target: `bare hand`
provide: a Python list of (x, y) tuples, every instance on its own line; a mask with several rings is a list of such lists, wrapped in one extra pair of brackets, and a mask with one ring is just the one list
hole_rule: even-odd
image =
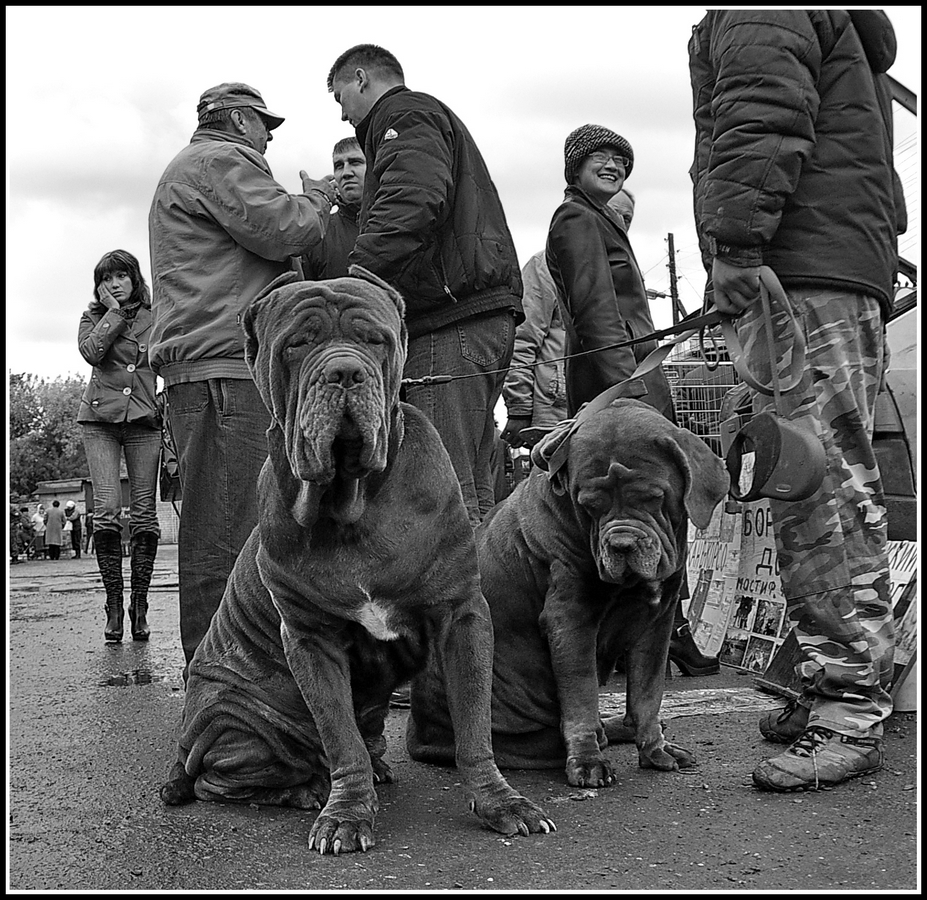
[(322, 191), (331, 202), (335, 202), (335, 193), (333, 176), (329, 175), (317, 180), (310, 178), (305, 170), (300, 170), (300, 176), (302, 183), (304, 193), (309, 193), (311, 190)]
[(760, 292), (759, 283), (759, 267), (753, 266), (745, 268), (734, 266), (716, 257), (712, 265), (712, 280), (714, 304), (721, 313), (732, 316), (739, 316), (749, 308), (759, 299)]
[(107, 309), (114, 310), (119, 310), (119, 303), (112, 294), (107, 286), (101, 283), (98, 288), (98, 294), (101, 302)]

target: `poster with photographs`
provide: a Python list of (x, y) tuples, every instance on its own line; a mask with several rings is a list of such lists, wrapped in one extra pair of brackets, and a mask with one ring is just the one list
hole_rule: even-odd
[[(706, 530), (690, 530), (688, 573), (691, 598), (687, 613), (697, 644), (704, 653), (718, 656), (723, 663), (762, 675), (791, 630), (779, 579), (778, 563), (768, 500), (751, 503), (721, 503)], [(895, 663), (898, 670), (907, 665), (915, 650), (917, 638), (917, 615), (916, 586), (918, 555), (916, 542), (889, 541), (888, 548), (896, 631)]]
[(686, 610), (695, 641), (703, 653), (712, 656), (719, 655), (727, 630), (731, 609), (730, 600), (739, 565), (740, 544), (739, 511), (730, 511), (725, 504), (720, 504), (715, 510), (710, 523), (705, 530), (698, 530), (691, 525), (687, 566), (690, 600)]
[(719, 656), (723, 663), (754, 672), (763, 672), (788, 632), (789, 627), (779, 581), (777, 560), (768, 501), (764, 500), (755, 503), (723, 504), (718, 507), (707, 529), (693, 532), (690, 540), (689, 581), (692, 597), (688, 615), (696, 640), (703, 652)]
[(771, 513), (767, 499), (753, 503), (744, 503), (741, 518), (741, 540), (738, 571), (735, 581), (731, 616), (719, 656), (722, 662), (754, 672), (763, 673), (789, 629), (778, 573), (778, 563), (774, 540)]
[(918, 605), (916, 596), (918, 556), (916, 541), (888, 541), (889, 566), (892, 588), (892, 599), (895, 616), (895, 647), (894, 658), (896, 673), (909, 663), (916, 648), (917, 636), (917, 609)]

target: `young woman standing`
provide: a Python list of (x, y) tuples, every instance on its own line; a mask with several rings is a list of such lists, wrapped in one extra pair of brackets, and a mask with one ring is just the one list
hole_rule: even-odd
[(150, 293), (135, 256), (121, 249), (106, 253), (94, 269), (94, 298), (80, 320), (78, 342), (82, 357), (94, 367), (78, 412), (93, 489), (94, 546), (106, 594), (104, 639), (110, 643), (123, 640), (123, 582), (120, 513), (123, 507), (119, 459), (124, 453), (130, 488), (131, 588), (129, 612), (133, 640), (148, 640), (147, 596), (160, 534), (156, 510), (160, 438), (160, 424), (155, 401), (156, 377), (149, 364), (148, 351), (152, 321)]

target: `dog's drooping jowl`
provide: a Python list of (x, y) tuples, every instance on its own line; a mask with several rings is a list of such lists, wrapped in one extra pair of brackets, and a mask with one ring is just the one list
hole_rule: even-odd
[(359, 268), (349, 277), (323, 282), (293, 282), (295, 276), (281, 276), (248, 306), (243, 317), (248, 364), (273, 420), (268, 433), (269, 455), (259, 479), (260, 520), (238, 558), (220, 606), (189, 667), (177, 761), (160, 793), (168, 805), (200, 799), (321, 809), (309, 833), (309, 846), (327, 854), (366, 850), (374, 844), (374, 820), (378, 806), (375, 784), (393, 780), (385, 755), (384, 724), (391, 692), (431, 660), (445, 679), (458, 738), (454, 754), (477, 817), (502, 833), (549, 832), (555, 826), (541, 809), (508, 786), (493, 760), (490, 733), (492, 634), (488, 607), (480, 590), (475, 541), (451, 463), (435, 429), (418, 410), (398, 400), (407, 342), (401, 297), (385, 283)]
[[(534, 768), (564, 767), (570, 785), (601, 787), (614, 782), (613, 768), (603, 752), (609, 742), (636, 742), (641, 766), (669, 771), (694, 763), (692, 753), (665, 740), (659, 718), (674, 612), (685, 570), (688, 520), (703, 528), (728, 489), (729, 479), (723, 464), (701, 440), (640, 401), (621, 399), (554, 431), (533, 450), (537, 466), (506, 500), (496, 506), (477, 531), (482, 588), (491, 609), (495, 642), (492, 709), (494, 758), (501, 767)], [(409, 750), (415, 759), (442, 763), (452, 754), (452, 730), (440, 674), (430, 667), (415, 680), (408, 736)], [(627, 675), (627, 715), (600, 718), (597, 686), (604, 684), (622, 657)], [(551, 458), (560, 458), (555, 471), (550, 468)]]

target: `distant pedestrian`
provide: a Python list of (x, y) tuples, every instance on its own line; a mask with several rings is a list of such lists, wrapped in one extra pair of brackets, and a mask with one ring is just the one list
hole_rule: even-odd
[(19, 532), (20, 548), (19, 552), (28, 560), (32, 555), (33, 527), (30, 514), (27, 506), (21, 506), (19, 509)]
[(136, 257), (123, 249), (105, 253), (94, 269), (93, 298), (81, 318), (78, 331), (78, 347), (84, 359), (94, 367), (78, 412), (93, 489), (95, 552), (106, 596), (104, 638), (109, 643), (122, 641), (124, 612), (121, 526), (122, 496), (120, 461), (124, 455), (131, 496), (131, 593), (129, 610), (133, 640), (148, 640), (147, 595), (160, 535), (156, 509), (156, 495), (161, 437), (159, 417), (155, 402), (155, 376), (149, 364), (152, 319), (150, 294)]
[(82, 527), (80, 513), (74, 501), (68, 501), (65, 506), (65, 515), (68, 521), (71, 525), (71, 548), (74, 553), (74, 558), (81, 559), (82, 547)]
[(10, 528), (9, 532), (10, 550), (10, 560), (11, 564), (16, 564), (20, 562), (19, 557), (21, 550), (20, 518), (18, 509), (14, 504), (10, 504)]
[(31, 519), (33, 528), (33, 554), (34, 558), (47, 558), (47, 548), (45, 543), (46, 523), (46, 513), (43, 505), (40, 503), (36, 505), (36, 510)]
[(56, 499), (52, 503), (52, 507), (48, 512), (46, 523), (45, 541), (48, 548), (49, 558), (53, 560), (58, 560), (64, 539), (64, 528), (66, 520), (64, 512), (61, 508), (60, 501)]
[(92, 509), (87, 511), (85, 518), (85, 536), (84, 553), (89, 554), (93, 548), (94, 540), (94, 518)]

